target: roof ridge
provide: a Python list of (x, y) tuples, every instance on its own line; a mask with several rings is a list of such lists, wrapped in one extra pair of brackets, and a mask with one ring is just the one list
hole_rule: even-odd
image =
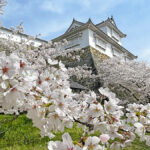
[(111, 24), (114, 28), (115, 29), (123, 35), (123, 37), (126, 37), (126, 33), (125, 35), (117, 26), (113, 17), (112, 15), (110, 19), (109, 16), (106, 20), (99, 23), (94, 26), (98, 26), (102, 24), (107, 23), (107, 22)]
[(86, 24), (84, 23), (79, 21), (74, 18), (73, 17), (73, 21), (71, 22), (76, 22), (82, 24)]

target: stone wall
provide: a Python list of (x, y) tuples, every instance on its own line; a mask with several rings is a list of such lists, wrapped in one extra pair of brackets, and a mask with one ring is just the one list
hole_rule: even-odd
[(94, 64), (95, 68), (96, 68), (97, 72), (99, 72), (99, 68), (98, 67), (102, 61), (109, 58), (110, 57), (106, 55), (91, 47), (90, 46), (90, 51), (91, 51)]
[[(92, 55), (90, 51), (90, 47), (86, 47), (88, 48), (84, 48), (83, 50), (75, 50), (71, 52), (68, 52), (73, 56), (79, 55), (80, 57), (80, 61), (76, 60), (77, 59), (72, 59), (72, 57), (60, 56), (57, 57), (57, 59), (62, 61), (65, 65), (66, 67), (70, 67), (83, 66), (85, 64), (87, 64), (87, 66), (94, 67), (94, 65)], [(83, 51), (84, 49), (84, 53)]]
[(98, 64), (105, 59), (108, 59), (109, 57), (107, 55), (103, 54), (97, 50), (91, 47), (87, 47), (83, 49), (84, 51), (84, 52), (81, 50), (77, 50), (76, 52), (76, 50), (72, 52), (70, 52), (73, 56), (78, 55), (80, 56), (80, 61), (74, 60), (70, 57), (71, 58), (63, 56), (58, 56), (57, 59), (62, 61), (66, 66), (67, 67), (72, 67), (81, 66), (85, 64), (88, 66), (93, 67), (91, 68), (95, 68), (97, 65)]
[[(92, 68), (92, 70), (93, 74), (97, 74), (97, 69), (98, 69), (97, 67), (100, 62), (105, 59), (110, 58), (104, 54), (101, 53), (95, 49), (91, 47), (87, 47), (83, 49), (85, 51), (79, 50), (71, 52), (72, 56), (79, 55), (80, 57), (80, 61), (79, 61), (75, 59), (75, 60), (70, 57), (60, 56), (57, 57), (57, 59), (62, 61), (65, 65), (66, 67), (70, 67), (83, 66), (85, 64), (90, 67)], [(101, 85), (102, 87), (102, 83), (100, 79), (100, 78), (93, 79), (87, 78), (78, 80), (74, 75), (73, 77), (71, 77), (72, 80), (79, 83), (80, 84), (86, 87), (91, 90), (94, 90), (96, 93), (98, 89)]]
[(112, 85), (108, 85), (108, 88), (113, 92), (114, 92), (119, 99), (126, 103), (126, 102), (129, 103), (141, 103), (143, 104), (150, 103), (150, 97), (148, 96), (144, 96), (143, 98), (144, 93), (141, 92), (143, 91), (139, 91), (132, 88), (131, 87), (130, 85), (126, 85), (126, 86), (119, 84), (121, 85), (115, 84), (110, 84)]

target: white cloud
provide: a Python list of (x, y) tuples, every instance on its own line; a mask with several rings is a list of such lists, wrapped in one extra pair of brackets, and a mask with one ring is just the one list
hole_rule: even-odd
[(118, 5), (123, 2), (125, 2), (128, 0), (42, 0), (41, 5), (41, 9), (46, 10), (44, 11), (48, 11), (60, 14), (64, 13), (68, 8), (69, 7), (71, 6), (72, 9), (75, 9), (72, 7), (76, 5), (80, 6), (80, 9), (74, 10), (72, 11), (87, 11), (88, 9), (92, 10), (96, 12), (100, 12), (101, 13), (107, 11), (112, 8), (116, 7)]
[(73, 5), (76, 5), (83, 6), (84, 9), (89, 8), (91, 3), (90, 0), (43, 0), (41, 4), (41, 9), (43, 9), (43, 10), (52, 12), (61, 14), (62, 13), (66, 11), (67, 9), (67, 7), (71, 6), (73, 9)]
[(43, 2), (41, 6), (42, 9), (48, 11), (55, 12), (56, 13), (60, 13), (64, 12), (65, 6), (65, 5), (63, 0), (56, 0), (58, 1), (54, 0), (47, 0), (43, 1)]
[(29, 16), (32, 11), (32, 10), (35, 6), (34, 7), (34, 3), (33, 1), (29, 1), (21, 3), (21, 1), (16, 0), (10, 1), (12, 0), (8, 1), (8, 3), (5, 7), (4, 9), (4, 13), (3, 18), (6, 19), (15, 19), (20, 17), (20, 16), (24, 17), (25, 16)]
[(58, 22), (55, 22), (51, 23), (47, 23), (42, 27), (44, 28), (39, 28), (39, 30), (37, 30), (41, 33), (41, 37), (44, 38), (50, 36), (50, 34), (55, 33), (57, 33), (63, 30), (68, 26), (68, 22), (63, 22), (60, 27), (60, 24)]
[(12, 2), (13, 1), (8, 2), (8, 3), (4, 9), (4, 15), (3, 16), (8, 18), (9, 17), (13, 16), (15, 12), (17, 12), (18, 10), (18, 15), (22, 12), (19, 12), (20, 7), (21, 9), (21, 5), (15, 0)]
[(30, 26), (29, 26), (26, 28), (25, 28), (28, 33), (28, 34), (32, 35), (36, 35), (40, 33), (41, 34), (40, 38), (47, 39), (49, 36), (49, 40), (51, 39), (50, 37), (54, 35), (63, 31), (64, 33), (66, 29), (67, 31), (66, 27), (70, 26), (69, 25), (68, 23), (71, 23), (67, 20), (62, 22), (63, 21), (57, 20), (52, 20), (54, 21), (49, 20), (47, 21), (39, 23), (41, 24), (36, 24), (36, 26), (33, 26), (35, 27), (31, 30)]
[(105, 13), (111, 9), (115, 7), (125, 1), (123, 0), (93, 0), (89, 1), (89, 6), (91, 7), (88, 7), (92, 10), (93, 10), (94, 13)]
[(79, 4), (80, 2), (82, 6), (83, 4), (83, 7), (88, 8), (90, 8), (91, 2), (90, 0), (81, 0), (83, 1), (78, 0)]

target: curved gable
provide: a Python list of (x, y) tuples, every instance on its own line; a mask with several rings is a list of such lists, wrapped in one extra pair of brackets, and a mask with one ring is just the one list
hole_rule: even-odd
[(83, 23), (78, 21), (77, 22), (74, 18), (70, 26), (65, 33), (72, 31), (81, 26), (85, 24)]

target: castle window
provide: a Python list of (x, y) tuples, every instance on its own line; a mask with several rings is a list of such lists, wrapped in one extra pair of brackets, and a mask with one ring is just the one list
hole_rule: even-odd
[(106, 50), (106, 43), (100, 39), (98, 38), (96, 38), (96, 45), (102, 49), (102, 50)]
[(119, 36), (113, 29), (112, 32), (112, 38), (117, 42), (119, 42), (120, 37)]
[(112, 55), (115, 57), (117, 57), (121, 56), (121, 52), (114, 47), (112, 47)]
[(95, 45), (104, 51), (106, 50), (106, 42), (104, 40), (94, 33), (93, 35), (95, 39)]

